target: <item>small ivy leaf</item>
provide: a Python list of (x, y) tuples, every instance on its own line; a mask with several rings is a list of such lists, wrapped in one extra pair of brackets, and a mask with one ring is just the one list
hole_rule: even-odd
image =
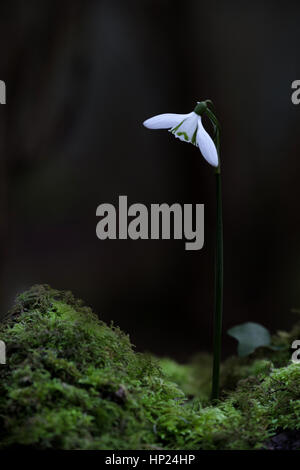
[(227, 333), (238, 341), (238, 354), (240, 357), (244, 357), (254, 352), (256, 348), (263, 346), (270, 346), (271, 340), (271, 336), (268, 330), (260, 324), (252, 322), (248, 322), (243, 324), (235, 326), (227, 331)]

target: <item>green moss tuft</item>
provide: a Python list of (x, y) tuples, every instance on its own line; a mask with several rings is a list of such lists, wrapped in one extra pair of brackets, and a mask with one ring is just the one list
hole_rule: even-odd
[(194, 357), (190, 363), (186, 364), (180, 364), (169, 358), (163, 358), (159, 359), (159, 364), (166, 377), (177, 384), (189, 399), (198, 398), (202, 404), (208, 402), (210, 396), (211, 388), (212, 364), (212, 358), (209, 354), (201, 353)]

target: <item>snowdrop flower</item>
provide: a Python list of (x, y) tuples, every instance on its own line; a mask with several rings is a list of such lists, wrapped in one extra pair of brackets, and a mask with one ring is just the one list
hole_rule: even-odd
[[(158, 115), (144, 121), (144, 126), (150, 129), (168, 129), (179, 139), (197, 146), (205, 159), (209, 164), (215, 167), (216, 189), (216, 241), (215, 264), (215, 291), (214, 324), (214, 345), (213, 360), (212, 383), (212, 400), (216, 400), (219, 396), (220, 368), (222, 336), (223, 285), (223, 234), (222, 211), (221, 168), (219, 159), (220, 151), (220, 126), (217, 117), (215, 116), (213, 104), (211, 100), (206, 100), (201, 102), (197, 102), (195, 109), (190, 113), (186, 114), (164, 114)], [(213, 140), (203, 127), (202, 120), (203, 115), (207, 116), (214, 128), (214, 135)]]
[(201, 103), (198, 103), (194, 110), (190, 113), (186, 114), (176, 114), (168, 113), (155, 116), (146, 120), (143, 124), (146, 128), (153, 129), (169, 129), (176, 137), (185, 142), (191, 143), (198, 147), (206, 161), (214, 167), (218, 167), (219, 161), (216, 147), (212, 139), (203, 126), (201, 116), (207, 109), (206, 101)]

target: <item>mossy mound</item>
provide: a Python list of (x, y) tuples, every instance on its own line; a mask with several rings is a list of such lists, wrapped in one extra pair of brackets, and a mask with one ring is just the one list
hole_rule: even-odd
[[(0, 367), (0, 448), (71, 449), (244, 449), (261, 448), (267, 440), (279, 430), (286, 429), (296, 430), (300, 428), (300, 365), (290, 364), (276, 369), (269, 358), (249, 359), (250, 363), (244, 366), (243, 375), (252, 368), (255, 373), (240, 382), (238, 386), (215, 406), (207, 405), (209, 366), (209, 357), (205, 359), (205, 367), (201, 380), (201, 367), (194, 362), (192, 366), (177, 366), (175, 362), (163, 360), (161, 368), (158, 361), (148, 356), (135, 353), (127, 336), (114, 326), (107, 326), (70, 294), (55, 291), (46, 286), (36, 286), (18, 297), (16, 305), (0, 326), (0, 338), (7, 344), (7, 364)], [(193, 398), (199, 385), (201, 399)], [(174, 381), (182, 384), (187, 396)], [(200, 374), (195, 374), (199, 367)]]
[(194, 356), (188, 364), (180, 364), (169, 358), (162, 358), (158, 359), (161, 369), (167, 378), (178, 385), (188, 399), (191, 400), (196, 398), (203, 405), (209, 402), (211, 390), (212, 366), (212, 357), (206, 353), (201, 353)]

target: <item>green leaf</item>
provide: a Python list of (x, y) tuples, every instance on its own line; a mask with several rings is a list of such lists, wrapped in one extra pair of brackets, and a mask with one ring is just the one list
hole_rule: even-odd
[(240, 357), (244, 357), (254, 352), (256, 348), (263, 346), (270, 346), (271, 340), (271, 336), (268, 330), (260, 324), (252, 322), (248, 322), (243, 324), (235, 326), (227, 331), (227, 333), (238, 341), (238, 354)]

